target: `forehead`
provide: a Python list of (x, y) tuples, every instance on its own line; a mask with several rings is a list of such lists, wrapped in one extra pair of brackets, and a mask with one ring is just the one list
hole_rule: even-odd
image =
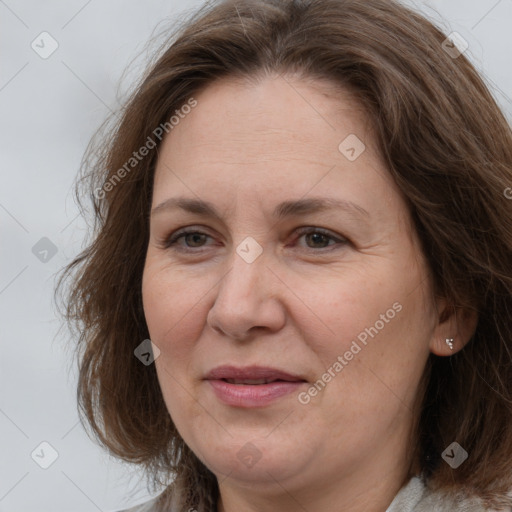
[[(355, 168), (359, 165), (346, 159), (340, 149), (340, 144), (348, 138), (365, 148), (365, 160), (373, 159), (375, 164), (380, 159), (374, 144), (371, 124), (362, 107), (352, 94), (324, 80), (302, 79), (285, 75), (254, 80), (229, 78), (216, 81), (194, 96), (197, 104), (165, 138), (160, 148), (157, 172), (164, 167), (174, 166), (190, 173), (206, 174), (198, 177), (207, 178), (215, 174), (218, 178), (228, 173), (239, 178), (241, 172), (246, 179), (251, 169), (256, 169), (261, 177), (265, 179), (265, 168), (271, 170), (272, 181), (277, 182), (288, 171), (299, 175), (307, 168), (317, 167), (326, 171), (334, 166), (341, 168)], [(283, 172), (276, 173), (277, 168)]]
[(153, 189), (152, 210), (163, 203), (181, 198), (196, 199), (212, 205), (222, 218), (244, 223), (244, 229), (262, 219), (275, 219), (275, 212), (285, 203), (307, 198), (319, 198), (335, 201), (349, 202), (367, 211), (373, 231), (379, 232), (390, 231), (393, 225), (410, 230), (410, 217), (404, 196), (392, 178), (376, 147), (373, 128), (361, 106), (351, 95), (335, 88), (283, 77), (277, 77), (254, 82), (235, 80), (224, 80), (213, 83), (194, 96), (198, 104), (175, 125), (160, 145)]

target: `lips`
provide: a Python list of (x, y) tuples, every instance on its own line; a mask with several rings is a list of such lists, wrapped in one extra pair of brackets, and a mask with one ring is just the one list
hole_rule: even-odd
[(205, 379), (210, 385), (216, 397), (223, 403), (230, 406), (245, 408), (262, 407), (276, 401), (280, 398), (295, 392), (308, 381), (301, 377), (282, 370), (268, 367), (254, 366), (241, 368), (232, 366), (220, 366), (209, 372)]
[(256, 385), (267, 384), (271, 382), (275, 382), (281, 380), (279, 379), (271, 379), (273, 380), (267, 379), (221, 379), (231, 384), (248, 385)]
[(233, 384), (265, 384), (276, 381), (295, 382), (305, 382), (305, 379), (300, 376), (291, 374), (287, 372), (269, 367), (256, 366), (242, 367), (228, 366), (227, 365), (218, 367), (207, 373), (206, 380), (224, 380)]

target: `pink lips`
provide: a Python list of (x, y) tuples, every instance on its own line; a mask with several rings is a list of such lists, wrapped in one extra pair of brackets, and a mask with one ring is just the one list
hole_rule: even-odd
[[(303, 378), (280, 370), (267, 367), (255, 366), (239, 368), (232, 366), (220, 366), (209, 372), (206, 377), (217, 397), (227, 405), (242, 407), (261, 407), (279, 398), (295, 391), (306, 382)], [(258, 384), (252, 381), (261, 381)]]

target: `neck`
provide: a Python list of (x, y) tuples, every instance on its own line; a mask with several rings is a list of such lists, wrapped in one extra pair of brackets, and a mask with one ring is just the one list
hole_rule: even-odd
[(381, 512), (387, 509), (402, 486), (406, 484), (413, 475), (408, 467), (398, 464), (392, 469), (387, 468), (383, 472), (380, 463), (377, 471), (366, 467), (356, 471), (352, 471), (341, 477), (337, 475), (328, 482), (324, 477), (314, 482), (306, 479), (294, 483), (271, 478), (263, 484), (241, 484), (228, 477), (219, 486), (220, 494), (217, 507), (217, 512), (272, 512), (276, 510), (283, 512), (295, 512), (299, 510), (321, 510), (327, 512)]

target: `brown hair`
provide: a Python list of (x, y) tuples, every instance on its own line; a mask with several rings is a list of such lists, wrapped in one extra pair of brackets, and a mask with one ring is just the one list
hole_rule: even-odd
[[(407, 202), (432, 274), (435, 294), (448, 298), (453, 308), (469, 308), (478, 311), (479, 322), (470, 343), (451, 357), (430, 356), (424, 372), (425, 389), (414, 447), (422, 474), (433, 489), (463, 489), (483, 497), (489, 506), (512, 505), (505, 493), (512, 488), (512, 205), (505, 192), (512, 184), (512, 131), (487, 86), (464, 54), (455, 58), (441, 46), (447, 36), (425, 17), (392, 0), (243, 0), (207, 4), (171, 36), (136, 88), (113, 127), (88, 149), (83, 169), (88, 169), (76, 189), (79, 203), (81, 182), (85, 183), (93, 205), (95, 227), (92, 242), (66, 268), (56, 288), (72, 277), (66, 296), (66, 319), (77, 328), (79, 372), (78, 396), (80, 412), (101, 444), (117, 457), (142, 465), (150, 482), (174, 480), (164, 495), (171, 495), (179, 510), (215, 511), (218, 495), (217, 480), (181, 439), (167, 411), (153, 365), (145, 366), (134, 356), (134, 349), (149, 336), (141, 302), (141, 282), (148, 237), (152, 186), (158, 148), (127, 169), (126, 163), (183, 104), (214, 80), (230, 76), (249, 77), (295, 71), (306, 78), (325, 79), (356, 94), (374, 126), (380, 152)], [(470, 454), (468, 460), (455, 470), (441, 460), (441, 452), (455, 440)]]

